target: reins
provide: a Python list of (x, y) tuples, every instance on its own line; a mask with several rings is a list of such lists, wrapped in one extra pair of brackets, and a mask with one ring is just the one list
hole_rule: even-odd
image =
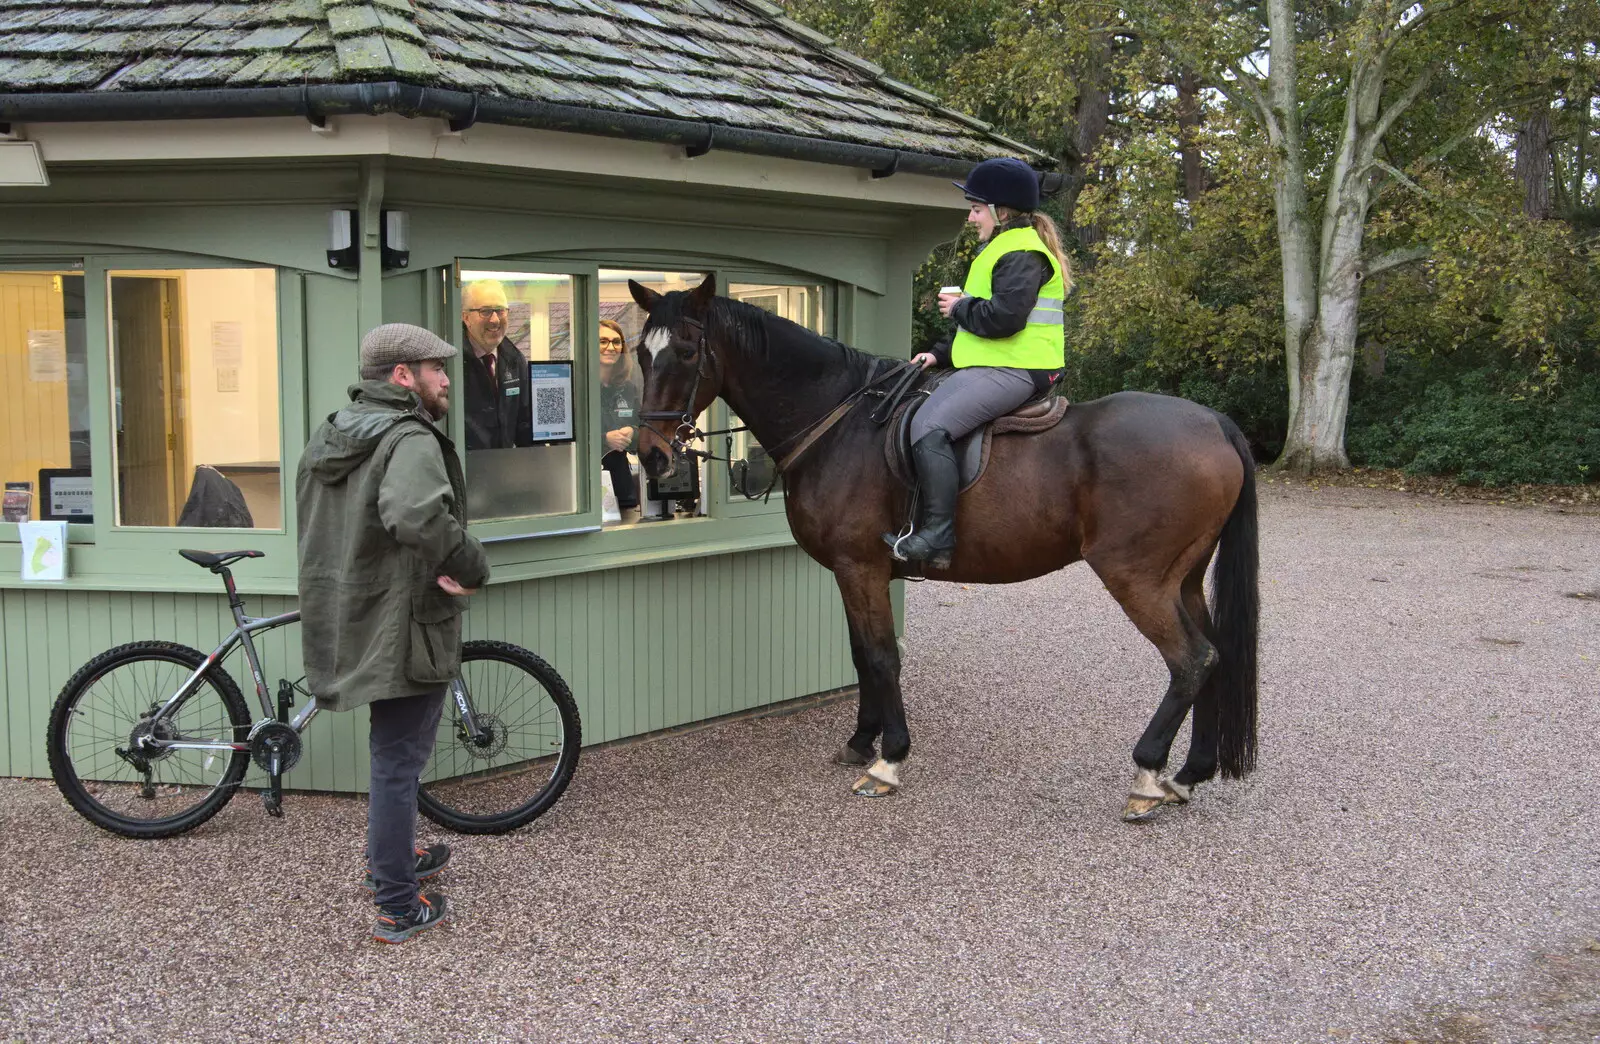
[[(775, 465), (772, 477), (763, 492), (747, 498), (768, 500), (781, 474), (793, 465), (880, 383), (897, 374), (905, 374), (888, 397), (895, 402), (922, 369), (907, 361), (896, 362), (881, 373), (877, 373), (878, 364), (889, 360), (873, 358), (873, 369), (865, 383), (847, 396), (827, 413), (774, 446), (766, 448)], [(721, 364), (708, 345), (703, 322), (684, 317), (680, 321), (698, 331), (697, 349), (700, 357), (684, 408), (676, 411), (643, 411), (640, 415), (641, 420), (677, 453), (706, 460), (720, 460), (732, 464), (736, 463), (730, 456), (720, 457), (711, 452), (690, 447), (691, 442), (749, 430), (748, 425), (703, 432), (694, 423), (693, 412), (701, 381), (706, 377), (705, 364), (708, 358), (720, 380)], [(671, 437), (652, 421), (677, 421)], [(732, 441), (729, 437), (727, 452), (731, 453)], [(797, 440), (799, 445), (784, 450)]]

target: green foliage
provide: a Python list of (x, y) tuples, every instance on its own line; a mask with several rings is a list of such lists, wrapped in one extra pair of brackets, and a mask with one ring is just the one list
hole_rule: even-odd
[(1579, 484), (1600, 478), (1600, 372), (1577, 373), (1555, 394), (1520, 395), (1518, 381), (1496, 366), (1469, 366), (1426, 360), (1410, 360), (1395, 372), (1359, 381), (1347, 430), (1347, 446), (1354, 465), (1400, 468), (1413, 473), (1453, 475), (1465, 484), (1493, 486), (1522, 483)]
[[(1386, 358), (1383, 376), (1368, 377), (1357, 362), (1345, 439), (1353, 462), (1450, 473), (1472, 482), (1597, 481), (1595, 412), (1600, 392), (1600, 7), (1591, 0), (1421, 0), (1411, 7), (1370, 0), (1302, 0), (1294, 5), (1299, 37), (1297, 98), (1306, 167), (1306, 213), (1314, 241), (1345, 122), (1354, 63), (1388, 46), (1380, 110), (1424, 75), (1427, 87), (1385, 134), (1365, 174), (1376, 187), (1364, 225), (1366, 258), (1411, 251), (1420, 259), (1369, 275), (1360, 286), (1360, 358)], [(1111, 7), (1082, 0), (785, 0), (790, 12), (903, 79), (995, 124), (998, 130), (1064, 156), (1074, 155), (1076, 106), (1094, 84), (1111, 87), (1110, 126), (1062, 209), (1079, 287), (1070, 299), (1067, 395), (1080, 400), (1128, 387), (1184, 395), (1229, 413), (1266, 460), (1280, 451), (1287, 419), (1282, 253), (1271, 177), (1283, 149), (1269, 140), (1249, 84), (1265, 66), (1264, 5), (1233, 0), (1131, 0)], [(1560, 220), (1530, 221), (1512, 161), (1516, 129), (1541, 111), (1551, 116), (1552, 194)], [(917, 275), (914, 344), (922, 348), (948, 328), (933, 306), (937, 287), (961, 281), (977, 245), (969, 233), (937, 249)], [(1203, 80), (1201, 126), (1180, 127), (1173, 85), (1180, 70)], [(1207, 185), (1197, 199), (1187, 200), (1178, 158), (1184, 143), (1200, 151)], [(1392, 16), (1403, 7), (1409, 28), (1395, 36)]]

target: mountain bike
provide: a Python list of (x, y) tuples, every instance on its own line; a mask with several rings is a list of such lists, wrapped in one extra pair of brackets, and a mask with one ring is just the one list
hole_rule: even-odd
[[(267, 775), (261, 799), (269, 816), (282, 816), (282, 778), (302, 757), (302, 734), (319, 711), (317, 698), (298, 681), (279, 679), (274, 709), (253, 637), (300, 621), (299, 610), (270, 617), (247, 617), (229, 566), (236, 560), (265, 557), (261, 551), (180, 551), (185, 559), (221, 576), (236, 626), (210, 654), (173, 642), (149, 640), (120, 645), (89, 660), (69, 680), (53, 706), (45, 738), (53, 779), (72, 807), (100, 828), (133, 838), (161, 838), (190, 831), (215, 815), (238, 791), (252, 762)], [(581, 744), (580, 714), (565, 680), (537, 654), (503, 641), (466, 641), (459, 675), (451, 683), (433, 754), (424, 771), (418, 793), (419, 811), (437, 824), (461, 833), (504, 833), (529, 823), (557, 801), (575, 773)], [(241, 644), (263, 713), (253, 720), (237, 683), (221, 664)]]

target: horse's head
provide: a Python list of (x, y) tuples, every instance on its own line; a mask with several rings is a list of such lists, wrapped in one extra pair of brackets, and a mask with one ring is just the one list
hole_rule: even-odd
[(630, 279), (629, 287), (634, 300), (647, 316), (636, 351), (643, 380), (641, 416), (643, 422), (638, 449), (641, 465), (647, 474), (658, 478), (671, 472), (675, 465), (675, 442), (693, 429), (693, 419), (709, 406), (721, 391), (722, 374), (707, 346), (706, 330), (711, 302), (716, 292), (716, 277), (709, 274), (700, 286), (690, 291), (677, 291), (661, 294)]

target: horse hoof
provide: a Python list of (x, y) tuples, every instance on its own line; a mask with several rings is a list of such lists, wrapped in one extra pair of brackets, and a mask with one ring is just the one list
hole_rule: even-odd
[(897, 793), (897, 786), (869, 775), (862, 775), (855, 783), (852, 789), (854, 795), (875, 798), (887, 797)]
[(1148, 820), (1158, 808), (1167, 803), (1166, 797), (1149, 797), (1137, 794), (1130, 794), (1125, 805), (1122, 818), (1124, 822), (1142, 822)]
[(1162, 779), (1159, 784), (1163, 792), (1162, 804), (1179, 805), (1185, 805), (1189, 803), (1193, 787), (1180, 784), (1170, 779)]
[(833, 755), (832, 760), (834, 764), (858, 767), (867, 765), (873, 758), (873, 754), (862, 754), (847, 744)]

